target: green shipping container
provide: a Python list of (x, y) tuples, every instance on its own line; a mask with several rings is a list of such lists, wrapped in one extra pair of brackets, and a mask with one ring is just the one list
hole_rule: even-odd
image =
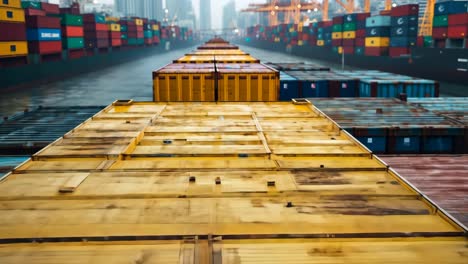
[(335, 53), (339, 53), (339, 48), (335, 46), (333, 48), (332, 46), (332, 51)]
[(84, 48), (84, 39), (82, 38), (66, 38), (62, 39), (62, 45), (64, 49), (79, 49)]
[(144, 39), (130, 38), (128, 38), (128, 45), (143, 45), (144, 43)]
[(102, 24), (106, 24), (107, 23), (106, 20), (105, 16), (101, 15), (99, 15), (95, 14), (95, 19), (96, 23)]
[(42, 5), (41, 2), (24, 1), (22, 1), (21, 4), (22, 8), (24, 9), (28, 8), (37, 9), (42, 9)]
[(431, 36), (424, 36), (423, 38), (424, 42), (423, 42), (424, 47), (432, 47), (433, 45), (433, 40)]
[(128, 27), (125, 25), (121, 25), (121, 32), (127, 32), (128, 31)]
[(356, 47), (355, 50), (355, 54), (358, 55), (364, 55), (365, 52), (364, 47)]
[(61, 18), (61, 25), (70, 26), (83, 26), (83, 19), (81, 15), (62, 14), (58, 15), (53, 15)]
[(153, 34), (151, 30), (145, 30), (144, 33), (144, 38), (147, 38), (148, 39), (153, 37)]
[(343, 31), (355, 31), (356, 29), (356, 23), (345, 23), (343, 26)]
[(127, 39), (128, 38), (127, 34), (123, 33), (121, 35), (121, 39)]
[(343, 30), (343, 26), (340, 24), (334, 24), (332, 27), (332, 31), (335, 32), (342, 32)]
[(160, 36), (160, 31), (159, 30), (157, 31), (153, 31), (153, 36)]
[(433, 23), (433, 27), (447, 27), (448, 25), (448, 15), (442, 15), (440, 16), (434, 16)]

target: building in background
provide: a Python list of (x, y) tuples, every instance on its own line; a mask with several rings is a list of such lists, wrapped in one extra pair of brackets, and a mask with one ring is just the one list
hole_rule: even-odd
[(191, 28), (195, 28), (196, 24), (196, 19), (192, 2), (191, 0), (166, 0), (166, 5), (168, 21), (170, 23), (176, 23), (180, 26), (190, 27)]
[(222, 26), (224, 29), (233, 28), (237, 28), (237, 18), (236, 5), (234, 0), (230, 0), (223, 8), (223, 22)]
[(200, 27), (198, 27), (202, 30), (208, 30), (212, 28), (211, 25), (211, 0), (200, 0)]

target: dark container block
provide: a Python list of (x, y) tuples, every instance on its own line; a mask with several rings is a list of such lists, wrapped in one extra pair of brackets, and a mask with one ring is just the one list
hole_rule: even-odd
[(26, 34), (26, 25), (23, 23), (19, 23), (1, 22), (0, 20), (0, 41), (24, 41), (27, 39)]

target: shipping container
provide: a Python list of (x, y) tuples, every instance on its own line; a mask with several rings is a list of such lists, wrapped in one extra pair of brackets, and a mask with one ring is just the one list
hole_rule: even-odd
[(216, 72), (214, 64), (171, 64), (153, 72), (154, 101), (258, 101), (277, 101), (279, 94), (279, 72), (272, 69), (261, 64), (216, 64)]
[(24, 41), (27, 39), (26, 32), (26, 25), (23, 23), (1, 22), (0, 20), (0, 41)]
[(295, 62), (290, 63), (284, 62), (285, 63), (272, 62), (268, 62), (264, 64), (279, 71), (330, 71), (330, 68), (325, 66), (313, 63)]
[(0, 21), (15, 22), (24, 23), (25, 21), (25, 17), (24, 10), (20, 9), (10, 8), (4, 7), (0, 7)]
[(468, 1), (460, 0), (451, 0), (453, 1), (448, 1), (438, 2), (435, 4), (434, 13), (436, 15), (444, 15), (455, 14), (466, 13), (468, 9)]
[(297, 79), (301, 85), (300, 95), (305, 98), (320, 97), (356, 97), (359, 79), (334, 73), (335, 72), (317, 71), (285, 71), (285, 73)]
[(60, 18), (61, 24), (61, 25), (66, 26), (83, 26), (83, 17), (80, 15), (65, 14), (61, 14), (59, 15), (55, 15)]
[(187, 55), (185, 56), (173, 61), (175, 63), (230, 63), (260, 63), (260, 60), (257, 59), (248, 55), (218, 55), (208, 56), (210, 55), (202, 56), (193, 56)]
[(368, 17), (366, 20), (366, 27), (380, 27), (391, 26), (391, 17), (389, 16), (371, 16), (373, 17)]
[(39, 259), (59, 263), (64, 262), (64, 257), (80, 263), (90, 259), (109, 262), (204, 263), (288, 263), (312, 263), (319, 259), (341, 263), (423, 263), (465, 262), (468, 251), (466, 247), (465, 227), (337, 125), (313, 106), (287, 103), (173, 103), (167, 104), (118, 101), (41, 151), (1, 179), (0, 186), (3, 208), (9, 217), (0, 218), (0, 238), (4, 242), (0, 251), (5, 263), (32, 263)]
[(28, 41), (28, 49), (30, 54), (54, 54), (61, 53), (62, 51), (62, 41), (60, 40), (58, 41)]
[(28, 41), (60, 41), (61, 39), (61, 30), (59, 29), (50, 29), (43, 28), (39, 29), (28, 29), (27, 32), (27, 37)]
[(28, 50), (27, 43), (26, 41), (8, 41), (4, 42), (0, 42), (0, 57), (6, 57), (15, 56), (26, 55), (28, 54)]
[(291, 101), (292, 99), (299, 98), (301, 97), (300, 93), (301, 89), (301, 85), (299, 81), (295, 78), (289, 75), (284, 72), (280, 72), (280, 93), (279, 100), (282, 101)]
[(9, 0), (3, 1), (4, 0), (0, 1), (0, 7), (18, 8), (22, 8), (22, 5), (21, 0)]
[(81, 37), (68, 37), (70, 38), (66, 38), (62, 39), (62, 45), (64, 49), (80, 49), (84, 48), (85, 44), (84, 43), (84, 39)]
[(417, 154), (424, 153), (428, 154), (449, 153), (467, 153), (468, 148), (468, 136), (463, 125), (451, 119), (433, 113), (425, 109), (410, 105), (397, 99), (376, 99), (362, 98), (344, 99), (340, 98), (322, 99), (310, 99), (313, 104), (339, 124), (344, 129), (352, 134), (365, 145), (376, 153), (399, 154)]
[(56, 17), (36, 16), (29, 16), (27, 17), (26, 18), (26, 24), (28, 28), (59, 28), (61, 27), (60, 18)]

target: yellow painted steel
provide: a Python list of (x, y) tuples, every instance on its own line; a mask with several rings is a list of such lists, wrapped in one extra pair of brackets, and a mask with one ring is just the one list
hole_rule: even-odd
[(347, 31), (343, 32), (343, 39), (352, 39), (356, 38), (356, 31)]
[(213, 49), (211, 50), (197, 50), (193, 51), (185, 55), (196, 56), (216, 55), (249, 55), (244, 52), (244, 51), (237, 49), (238, 50), (232, 49), (221, 49), (219, 50)]
[(28, 49), (27, 42), (25, 41), (16, 41), (14, 42), (0, 42), (0, 56), (14, 56), (27, 55), (28, 53)]
[(159, 25), (155, 24), (156, 25), (152, 25), (152, 30), (154, 31), (158, 31), (159, 29)]
[(162, 102), (167, 101), (175, 101), (173, 102), (182, 101), (215, 101), (214, 82), (214, 78), (212, 73), (198, 73), (196, 74), (162, 74), (157, 76), (153, 81), (153, 88), (154, 86), (153, 97), (154, 101)]
[(118, 24), (112, 23), (114, 24), (109, 24), (108, 27), (110, 31), (119, 32), (121, 31), (121, 27), (120, 24)]
[(317, 40), (317, 46), (324, 46), (324, 40)]
[(342, 39), (343, 37), (343, 33), (341, 32), (333, 32), (332, 35), (332, 39)]
[(260, 60), (257, 59), (249, 55), (197, 55), (195, 56), (187, 55), (185, 56), (180, 58), (174, 61), (176, 63), (214, 63), (215, 61), (218, 63), (260, 63)]
[(390, 42), (390, 39), (387, 37), (367, 37), (365, 40), (365, 46), (368, 47), (388, 47)]
[(232, 73), (222, 74), (222, 77), (219, 82), (219, 102), (256, 102), (261, 101), (270, 102), (278, 100), (278, 96), (279, 78), (277, 73), (273, 72), (259, 74), (238, 72), (240, 73)]
[(2, 0), (1, 2), (0, 0), (0, 7), (4, 7), (17, 8), (21, 8), (21, 1), (19, 0), (5, 0), (7, 1)]
[[(421, 194), (365, 147), (312, 105), (281, 102), (265, 103), (162, 103), (117, 101), (39, 152), (0, 181), (0, 198), (3, 216), (0, 220), (0, 263), (72, 262), (111, 262), (204, 263), (298, 263), (467, 263), (468, 245), (463, 228)], [(103, 242), (81, 242), (91, 237)], [(26, 244), (40, 237), (41, 243)], [(55, 242), (72, 240), (77, 243)]]
[(25, 15), (24, 10), (15, 8), (10, 8), (0, 7), (0, 21), (17, 22), (25, 22)]
[(120, 21), (120, 18), (118, 17), (112, 17), (109, 16), (105, 17), (106, 21), (116, 22)]
[(138, 26), (143, 26), (143, 20), (141, 19), (135, 19), (135, 24)]

